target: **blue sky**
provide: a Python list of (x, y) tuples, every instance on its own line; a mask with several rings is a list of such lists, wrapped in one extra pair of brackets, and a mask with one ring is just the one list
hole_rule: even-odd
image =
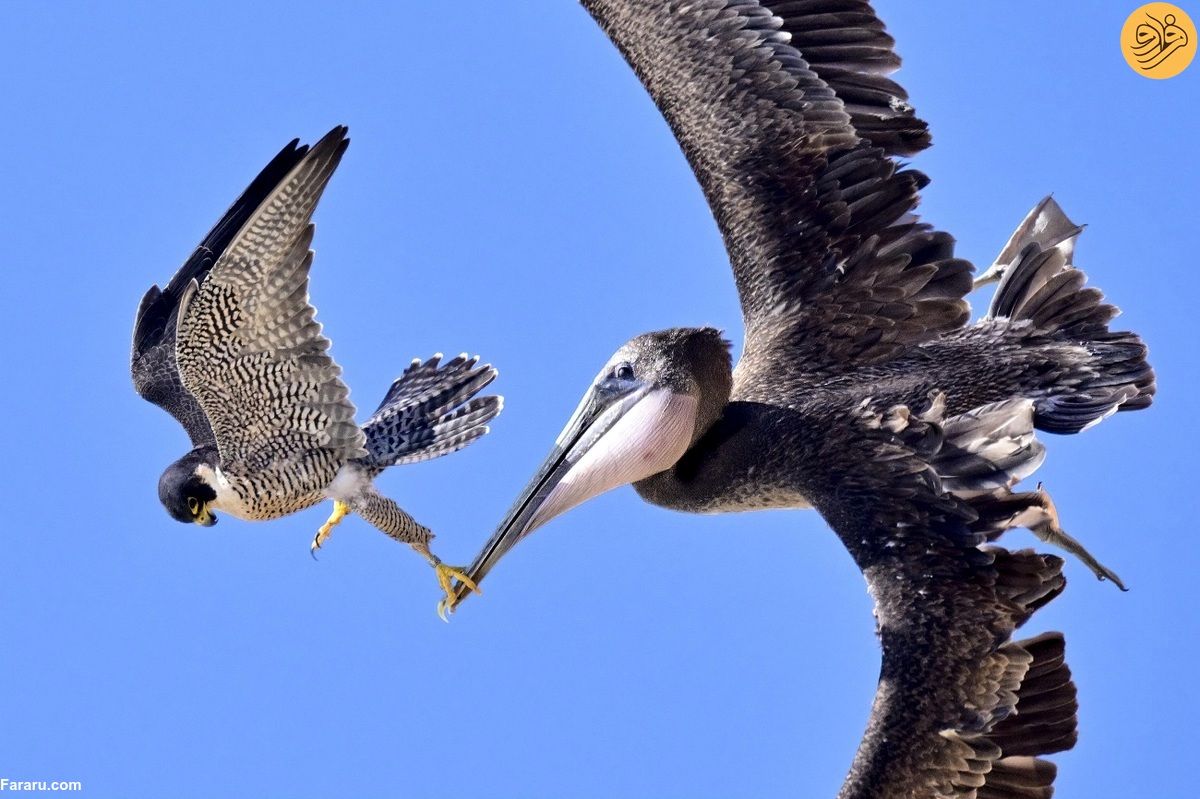
[[(670, 133), (632, 74), (587, 15), (569, 1), (512, 4), (463, 0), (443, 5), (196, 4), (7, 4), (0, 30), (0, 220), (8, 348), (0, 616), (0, 777), (83, 781), (88, 796), (690, 797), (833, 796), (849, 763), (867, 716), (879, 664), (868, 595), (850, 559), (814, 512), (692, 518), (645, 505), (627, 488), (586, 505), (526, 541), (447, 626), (435, 617), (436, 586), (422, 560), (354, 519), (342, 525), (315, 564), (307, 547), (327, 508), (258, 526), (227, 518), (211, 530), (173, 523), (156, 501), (156, 477), (187, 445), (174, 421), (132, 393), (125, 360), (135, 306), (148, 284), (165, 281), (240, 190), (286, 141), (348, 123), (353, 142), (318, 211), (312, 294), (359, 406), (367, 411), (412, 357), (471, 350), (498, 365), (508, 406), (489, 437), (458, 456), (387, 472), (380, 486), (439, 534), (434, 548), (450, 562), (469, 560), (541, 458), (597, 368), (630, 335), (678, 324), (717, 324), (741, 345), (738, 306), (717, 231)], [(1122, 415), (1079, 437), (1048, 437), (1050, 455), (1041, 472), (1070, 530), (1132, 586), (1125, 595), (1069, 563), (1070, 589), (1028, 627), (1065, 630), (1081, 701), (1079, 747), (1060, 757), (1059, 797), (1191, 796), (1200, 585), (1196, 541), (1197, 211), (1200, 64), (1164, 83), (1133, 75), (1116, 47), (1130, 3), (911, 4), (878, 3), (906, 64), (898, 76), (934, 132), (935, 146), (915, 162), (932, 177), (922, 213), (958, 238), (962, 256), (987, 264), (1028, 208), (1049, 191), (1086, 230), (1075, 259), (1125, 312), (1118, 324), (1144, 334), (1159, 374), (1160, 398), (1151, 412)]]

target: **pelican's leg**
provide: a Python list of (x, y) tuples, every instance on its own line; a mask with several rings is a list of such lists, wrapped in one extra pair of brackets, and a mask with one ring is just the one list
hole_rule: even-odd
[(1013, 522), (1032, 531), (1040, 540), (1057, 547), (1075, 556), (1091, 570), (1099, 580), (1110, 580), (1122, 591), (1128, 590), (1117, 574), (1103, 565), (1079, 542), (1062, 529), (1057, 509), (1053, 501), (1040, 482), (1032, 496), (1034, 503)]
[(1004, 264), (994, 263), (982, 274), (973, 280), (972, 291), (977, 291), (983, 287), (992, 283), (997, 283), (1002, 279), (1010, 264)]
[(324, 543), (330, 535), (334, 527), (340, 523), (343, 518), (351, 512), (350, 506), (339, 500), (335, 500), (333, 511), (328, 519), (319, 529), (310, 546), (310, 551), (315, 559), (315, 553)]

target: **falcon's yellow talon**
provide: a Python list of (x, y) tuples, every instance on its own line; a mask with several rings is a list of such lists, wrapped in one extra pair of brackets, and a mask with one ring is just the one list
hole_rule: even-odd
[(448, 621), (448, 613), (452, 613), (456, 604), (454, 580), (456, 579), (476, 593), (481, 593), (476, 584), (466, 573), (462, 568), (448, 565), (444, 563), (430, 551), (426, 543), (412, 545), (415, 550), (426, 558), (434, 568), (438, 582), (444, 593), (444, 597), (437, 603), (438, 614), (444, 621)]
[(456, 579), (460, 581), (474, 592), (480, 594), (482, 593), (474, 581), (462, 569), (444, 564), (439, 564), (435, 568), (439, 570), (439, 583), (448, 591), (452, 590), (451, 578)]
[(333, 530), (350, 512), (350, 507), (345, 503), (335, 499), (333, 512), (329, 518), (319, 529), (310, 546), (310, 552), (315, 556), (316, 551), (321, 547), (328, 538)]
[(456, 592), (452, 581), (456, 579), (477, 593), (481, 593), (476, 585), (462, 569), (437, 562), (434, 567), (439, 584), (445, 595), (438, 603), (438, 614), (444, 621), (448, 621), (448, 614), (454, 612), (456, 601)]

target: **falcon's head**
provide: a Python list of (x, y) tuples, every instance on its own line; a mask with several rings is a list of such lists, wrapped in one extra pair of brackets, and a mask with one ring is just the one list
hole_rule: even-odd
[(218, 522), (216, 517), (209, 508), (218, 496), (215, 489), (201, 473), (200, 466), (209, 466), (209, 454), (201, 447), (190, 452), (166, 468), (159, 480), (159, 498), (167, 511), (176, 521), (211, 526)]

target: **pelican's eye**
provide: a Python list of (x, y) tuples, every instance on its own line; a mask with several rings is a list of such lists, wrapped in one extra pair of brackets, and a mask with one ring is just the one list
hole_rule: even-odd
[(189, 510), (193, 516), (198, 516), (201, 508), (201, 502), (195, 497), (188, 497), (187, 502)]
[(632, 365), (626, 361), (614, 367), (610, 374), (611, 378), (622, 381), (630, 381), (634, 379), (635, 373)]

